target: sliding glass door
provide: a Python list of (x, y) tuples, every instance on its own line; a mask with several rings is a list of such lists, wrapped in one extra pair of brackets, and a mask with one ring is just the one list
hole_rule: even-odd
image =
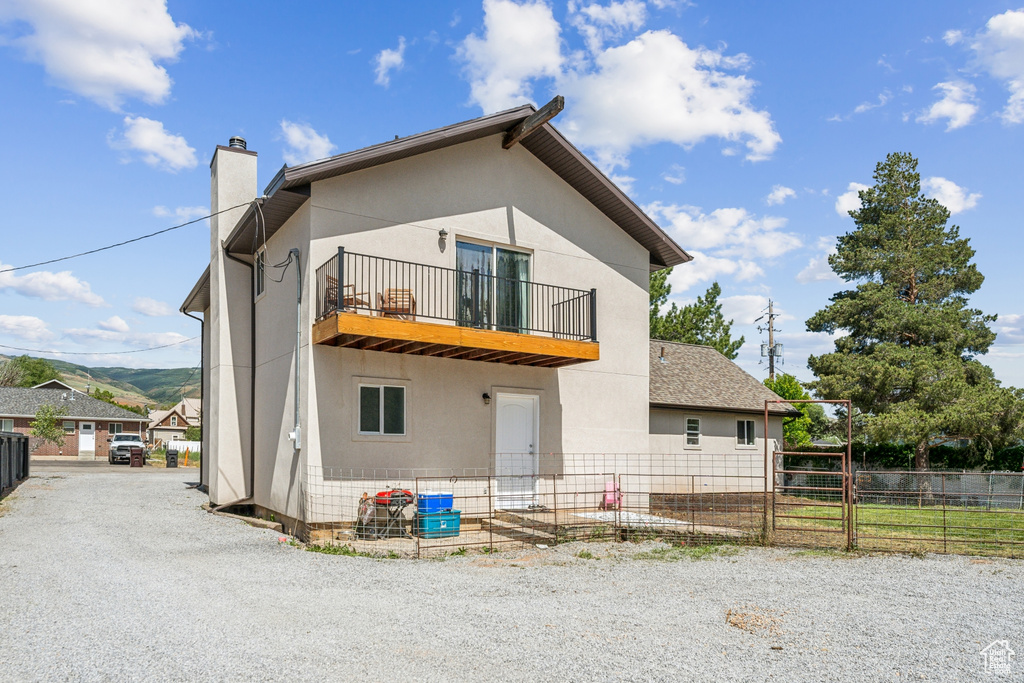
[(527, 332), (529, 327), (529, 295), (530, 255), (524, 252), (488, 245), (459, 241), (456, 245), (456, 265), (458, 281), (458, 324), (516, 332)]

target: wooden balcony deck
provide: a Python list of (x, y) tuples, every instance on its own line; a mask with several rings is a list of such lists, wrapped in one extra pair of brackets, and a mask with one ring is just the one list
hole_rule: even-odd
[(557, 368), (599, 359), (599, 346), (597, 342), (560, 339), (552, 337), (434, 323), (349, 312), (332, 312), (313, 325), (313, 343), (384, 352), (419, 355), (510, 364)]

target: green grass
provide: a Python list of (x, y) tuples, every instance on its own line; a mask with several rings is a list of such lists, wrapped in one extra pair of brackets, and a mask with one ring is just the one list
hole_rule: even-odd
[(640, 560), (674, 561), (687, 560), (697, 561), (710, 559), (716, 556), (732, 556), (739, 553), (739, 548), (733, 545), (721, 544), (709, 544), (705, 545), (674, 546), (666, 548), (659, 548), (638, 553), (632, 556), (633, 559)]
[(304, 549), (309, 552), (313, 552), (330, 555), (336, 555), (354, 557), (364, 557), (376, 559), (399, 559), (401, 556), (396, 552), (392, 550), (386, 553), (372, 553), (359, 551), (348, 545), (330, 545), (308, 544)]
[(590, 560), (595, 559), (599, 559), (595, 555), (588, 550), (584, 549), (576, 553), (575, 557), (582, 559)]
[[(906, 506), (874, 504), (857, 504), (855, 516), (858, 547), (865, 549), (883, 549), (907, 552), (920, 551), (1024, 556), (1024, 513), (1016, 510), (991, 511), (981, 508)], [(810, 504), (805, 507), (785, 507), (785, 518), (776, 517), (777, 526), (797, 527), (809, 531), (841, 531), (841, 508), (825, 507)], [(830, 517), (831, 519), (805, 519), (809, 517)]]

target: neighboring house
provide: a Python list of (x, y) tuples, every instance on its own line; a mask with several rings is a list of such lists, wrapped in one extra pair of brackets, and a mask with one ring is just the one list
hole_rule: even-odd
[[(650, 448), (652, 453), (679, 454), (706, 454), (716, 456), (743, 456), (747, 461), (751, 453), (765, 453), (765, 402), (782, 400), (779, 396), (712, 347), (655, 340), (650, 340)], [(769, 451), (781, 450), (783, 443), (783, 419), (802, 415), (787, 403), (768, 404), (768, 427)]]
[(145, 420), (137, 414), (70, 389), (0, 387), (0, 431), (12, 431), (25, 434), (31, 434), (31, 425), (40, 407), (47, 404), (64, 409), (67, 414), (62, 418), (65, 435), (64, 444), (60, 446), (32, 439), (32, 455), (53, 455), (76, 456), (82, 460), (105, 459), (109, 453), (107, 439), (114, 434), (125, 433), (143, 434)]
[(187, 429), (193, 426), (201, 426), (201, 399), (184, 399), (168, 410), (151, 411), (149, 415), (149, 422), (147, 432), (149, 442), (155, 446), (169, 441), (182, 440)]
[(256, 187), (256, 156), (239, 137), (216, 149), (211, 164), (211, 264), (182, 304), (182, 312), (202, 314), (204, 440), (201, 478), (214, 504), (246, 503), (296, 521), (304, 520), (303, 489), (340, 472), (382, 472), (434, 467), (504, 469), (530, 475), (536, 453), (649, 453), (649, 276), (652, 271), (689, 262), (690, 257), (530, 105), (279, 171), (262, 194)]

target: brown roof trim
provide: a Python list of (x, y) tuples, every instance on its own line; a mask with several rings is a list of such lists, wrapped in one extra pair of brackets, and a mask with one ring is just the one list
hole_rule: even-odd
[(207, 267), (186, 298), (179, 309), (183, 313), (201, 313), (210, 307), (210, 266)]
[[(759, 411), (739, 408), (720, 406), (709, 406), (656, 403), (652, 402), (649, 407), (670, 410), (701, 412), (722, 412), (738, 414), (757, 415), (763, 416), (763, 411)], [(772, 417), (798, 417), (803, 415), (799, 410), (791, 410), (776, 408), (769, 408), (769, 415)]]
[[(267, 187), (263, 204), (266, 238), (270, 237), (308, 198), (311, 183), (470, 141), (505, 133), (537, 111), (531, 104), (508, 110), (292, 167), (283, 166)], [(585, 156), (547, 122), (519, 143), (649, 251), (652, 270), (688, 262), (693, 259)], [(223, 244), (230, 252), (253, 253), (256, 213), (251, 206), (240, 219)]]

